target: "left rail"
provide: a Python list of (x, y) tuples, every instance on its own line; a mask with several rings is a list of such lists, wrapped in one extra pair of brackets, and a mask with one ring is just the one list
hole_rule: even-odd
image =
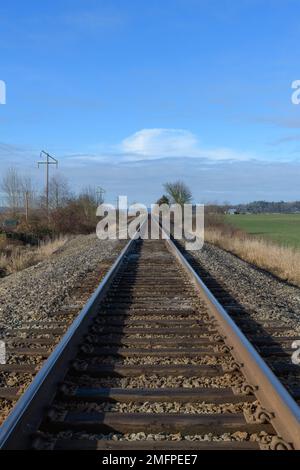
[(36, 376), (34, 380), (25, 392), (20, 398), (0, 429), (0, 449), (14, 449), (17, 438), (18, 448), (27, 448), (32, 432), (38, 428), (43, 409), (51, 402), (56, 390), (58, 383), (62, 380), (68, 369), (69, 362), (72, 358), (88, 327), (92, 322), (97, 313), (99, 305), (130, 251), (135, 237), (129, 241), (84, 307), (69, 328), (50, 356)]

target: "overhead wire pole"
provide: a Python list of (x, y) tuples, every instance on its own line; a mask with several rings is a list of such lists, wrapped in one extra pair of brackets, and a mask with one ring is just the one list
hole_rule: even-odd
[(103, 197), (106, 191), (101, 187), (99, 186), (96, 191), (97, 199), (97, 205), (99, 205), (99, 203), (103, 203)]
[(41, 159), (44, 154), (46, 157), (46, 161), (39, 161), (38, 164), (38, 168), (42, 165), (46, 165), (46, 208), (48, 218), (49, 216), (49, 165), (53, 164), (56, 165), (56, 169), (58, 166), (58, 160), (53, 157), (45, 151), (41, 151), (40, 155)]

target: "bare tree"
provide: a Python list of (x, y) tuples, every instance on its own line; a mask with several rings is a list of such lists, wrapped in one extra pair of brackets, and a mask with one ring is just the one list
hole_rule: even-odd
[(15, 168), (12, 167), (8, 169), (1, 182), (1, 189), (5, 194), (7, 203), (14, 216), (15, 216), (20, 206), (21, 206), (22, 182), (18, 172)]
[(100, 187), (96, 187), (89, 185), (85, 187), (84, 187), (81, 192), (79, 196), (80, 199), (86, 199), (92, 205), (98, 206), (104, 202), (104, 195), (105, 191)]
[(49, 205), (51, 209), (57, 209), (65, 206), (68, 201), (71, 197), (71, 193), (68, 182), (67, 178), (60, 174), (55, 174), (51, 179), (49, 185)]
[(168, 183), (164, 184), (164, 187), (171, 203), (176, 203), (182, 205), (186, 204), (191, 202), (192, 198), (192, 194), (191, 191), (187, 185), (182, 181), (179, 180), (173, 183)]
[(89, 185), (84, 187), (79, 195), (79, 199), (85, 199), (90, 202), (90, 204), (97, 206), (97, 195), (96, 188), (93, 186)]
[(81, 193), (79, 195), (78, 201), (82, 209), (86, 219), (89, 220), (94, 217), (96, 213), (96, 209), (98, 205), (98, 200), (97, 191), (95, 187), (91, 186), (86, 186), (86, 187), (82, 189)]

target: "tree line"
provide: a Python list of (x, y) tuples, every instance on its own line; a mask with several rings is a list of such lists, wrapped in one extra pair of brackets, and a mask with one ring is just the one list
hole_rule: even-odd
[[(47, 199), (44, 191), (36, 190), (31, 178), (22, 176), (16, 168), (9, 168), (0, 182), (0, 188), (5, 197), (5, 213), (3, 219), (8, 216), (18, 220), (16, 231), (20, 233), (32, 234), (39, 238), (49, 235), (72, 233), (90, 233), (94, 231), (97, 223), (96, 210), (99, 204), (104, 203), (103, 191), (99, 191), (93, 186), (86, 186), (77, 194), (73, 193), (67, 179), (61, 174), (54, 174), (49, 182)], [(172, 204), (176, 203), (181, 205), (191, 203), (192, 195), (190, 188), (181, 180), (164, 184), (165, 194), (159, 199), (158, 204)]]
[(255, 201), (247, 204), (241, 204), (233, 206), (238, 212), (243, 213), (295, 213), (300, 212), (300, 201), (290, 202), (285, 202), (283, 201), (277, 202), (259, 201)]
[(44, 236), (59, 233), (89, 233), (94, 229), (97, 222), (96, 217), (96, 207), (103, 202), (103, 193), (99, 193), (96, 187), (92, 186), (86, 186), (77, 195), (72, 191), (66, 177), (60, 174), (56, 174), (52, 176), (49, 182), (49, 186), (48, 207), (47, 208), (45, 192), (36, 189), (30, 177), (21, 175), (16, 168), (9, 168), (0, 181), (0, 189), (4, 196), (5, 200), (5, 212), (4, 217), (8, 216), (18, 221), (17, 231), (21, 232), (32, 233), (38, 236)]

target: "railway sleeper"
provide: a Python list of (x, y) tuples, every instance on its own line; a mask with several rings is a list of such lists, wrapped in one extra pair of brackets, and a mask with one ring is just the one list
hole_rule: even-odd
[(147, 375), (147, 376), (154, 375), (163, 377), (168, 376), (180, 376), (189, 377), (198, 376), (215, 377), (222, 376), (224, 373), (223, 369), (218, 365), (139, 365), (135, 366), (103, 365), (92, 365), (85, 361), (81, 361), (75, 360), (72, 365), (70, 371), (71, 375), (77, 375), (86, 374), (92, 377), (125, 377)]
[(212, 441), (192, 439), (188, 440), (183, 439), (174, 441), (165, 439), (159, 440), (155, 440), (151, 435), (151, 439), (135, 441), (131, 441), (124, 438), (119, 440), (105, 439), (100, 440), (94, 439), (66, 439), (58, 438), (54, 435), (47, 439), (39, 435), (34, 441), (34, 449), (39, 450), (67, 450), (71, 451), (76, 450), (122, 451), (151, 450), (155, 451), (164, 450), (176, 451), (181, 450), (186, 451), (197, 450), (201, 451), (208, 450), (260, 450), (260, 446), (258, 442), (242, 441), (227, 441), (217, 440)]
[(107, 402), (120, 402), (127, 403), (136, 402), (140, 403), (147, 402), (169, 402), (192, 403), (213, 403), (217, 404), (232, 403), (254, 402), (256, 399), (254, 395), (235, 394), (231, 388), (218, 389), (212, 388), (195, 388), (191, 389), (179, 388), (143, 389), (102, 388), (97, 388), (79, 387), (74, 384), (65, 383), (59, 389), (59, 399), (100, 403)]
[(246, 432), (250, 434), (265, 432), (269, 434), (274, 434), (274, 430), (271, 424), (254, 424), (248, 423), (242, 413), (233, 414), (233, 413), (194, 415), (190, 414), (144, 413), (134, 413), (94, 412), (86, 413), (78, 411), (64, 411), (53, 408), (49, 410), (46, 418), (41, 425), (40, 430), (44, 430), (52, 432), (69, 431), (82, 431), (92, 433), (137, 433), (141, 432), (154, 433), (181, 433), (182, 435), (205, 434), (211, 433), (218, 434), (240, 432)]
[(193, 349), (181, 349), (176, 348), (161, 350), (153, 350), (137, 348), (136, 349), (122, 348), (101, 348), (90, 345), (82, 345), (80, 348), (80, 356), (89, 357), (99, 357), (103, 356), (128, 357), (168, 357), (172, 358), (181, 357), (194, 357), (209, 356), (219, 358), (231, 358), (230, 354), (226, 354), (222, 352), (216, 352), (206, 348), (201, 349), (197, 348)]

